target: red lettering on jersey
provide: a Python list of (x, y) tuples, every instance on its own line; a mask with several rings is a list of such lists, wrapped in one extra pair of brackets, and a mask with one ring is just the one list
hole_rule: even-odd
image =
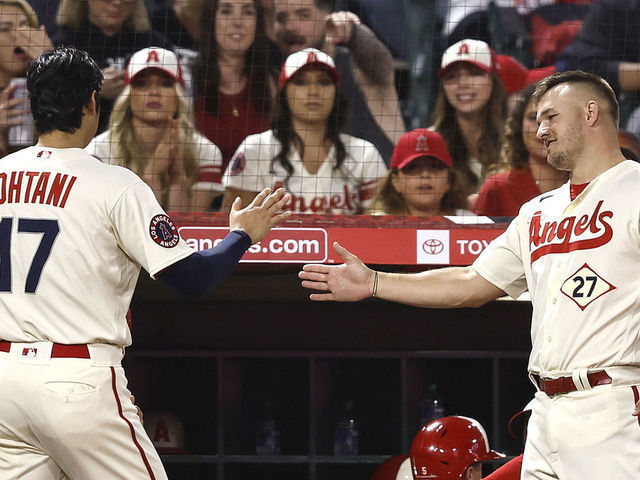
[(6, 173), (0, 173), (0, 185), (1, 183), (0, 190), (0, 204), (4, 204), (6, 201), (6, 189), (5, 191), (7, 177)]
[(22, 171), (18, 172), (11, 172), (10, 182), (9, 182), (7, 199), (8, 203), (16, 203), (20, 201), (20, 193), (22, 182), (23, 172)]
[(68, 176), (67, 174), (62, 175), (59, 173), (54, 177), (46, 202), (47, 205), (51, 205), (53, 201), (53, 206), (57, 206), (61, 196), (63, 188), (67, 180)]
[(159, 63), (159, 58), (158, 54), (156, 50), (150, 50), (148, 54), (148, 57), (146, 62), (147, 64), (152, 62)]
[(62, 199), (59, 205), (60, 208), (64, 208), (66, 204), (69, 195), (74, 184), (78, 177), (72, 176), (67, 186)]
[(39, 172), (34, 172), (29, 171), (25, 172), (25, 174), (28, 178), (27, 185), (25, 191), (22, 202), (26, 203), (30, 202), (29, 201), (29, 197), (33, 180), (33, 179), (39, 175)]
[[(285, 208), (302, 213), (309, 211), (316, 213), (325, 213), (334, 210), (343, 210), (346, 212), (353, 212), (359, 210), (360, 206), (360, 196), (359, 192), (351, 192), (348, 185), (344, 185), (343, 190), (343, 194), (334, 194), (330, 196), (317, 196), (312, 198), (307, 206), (307, 201), (304, 197), (291, 194), (291, 201), (287, 204)], [(274, 190), (283, 184), (277, 181), (274, 185)]]
[[(613, 235), (613, 229), (607, 220), (613, 217), (613, 212), (607, 210), (599, 212), (604, 201), (600, 201), (592, 214), (581, 216), (577, 221), (575, 216), (567, 217), (558, 222), (547, 222), (542, 226), (541, 221), (541, 211), (535, 212), (531, 220), (529, 231), (531, 254), (531, 263), (545, 255), (555, 253), (566, 253), (571, 251), (592, 249), (604, 245), (610, 241)], [(598, 234), (595, 238), (580, 239), (588, 229), (591, 234)]]
[(42, 172), (39, 178), (37, 183), (32, 197), (30, 203), (36, 203), (36, 199), (40, 201), (38, 203), (42, 204), (45, 200), (45, 196), (48, 183), (49, 175), (50, 177), (50, 172)]

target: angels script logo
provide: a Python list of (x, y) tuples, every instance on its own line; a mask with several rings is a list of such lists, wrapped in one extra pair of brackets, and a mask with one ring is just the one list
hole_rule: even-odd
[(532, 263), (544, 255), (555, 253), (566, 253), (571, 251), (592, 249), (604, 245), (610, 241), (613, 235), (613, 229), (607, 221), (613, 217), (613, 212), (606, 210), (600, 211), (604, 201), (600, 201), (591, 215), (586, 214), (578, 218), (574, 216), (564, 218), (559, 222), (549, 222), (541, 223), (541, 211), (535, 212), (531, 220), (529, 232)]

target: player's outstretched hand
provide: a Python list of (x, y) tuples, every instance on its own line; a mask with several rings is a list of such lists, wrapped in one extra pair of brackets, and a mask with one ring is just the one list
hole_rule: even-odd
[(256, 195), (252, 202), (246, 208), (241, 208), (241, 201), (239, 197), (236, 198), (232, 205), (229, 217), (230, 230), (241, 230), (249, 234), (253, 245), (263, 239), (273, 226), (292, 215), (290, 211), (282, 211), (282, 208), (290, 201), (291, 197), (283, 188), (278, 189), (272, 193), (270, 188), (267, 188)]
[(310, 299), (316, 301), (357, 301), (371, 296), (374, 276), (375, 272), (367, 267), (361, 260), (336, 242), (333, 245), (335, 251), (344, 259), (345, 263), (338, 265), (306, 264), (298, 275), (302, 280), (302, 287), (328, 293), (314, 293), (310, 295)]

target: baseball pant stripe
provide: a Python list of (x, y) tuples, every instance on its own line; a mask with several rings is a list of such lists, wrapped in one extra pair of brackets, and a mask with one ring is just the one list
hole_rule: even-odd
[(118, 409), (119, 416), (126, 422), (129, 427), (131, 434), (132, 439), (141, 456), (151, 480), (156, 480), (155, 476), (152, 470), (145, 453), (143, 449), (139, 443), (136, 437), (134, 428), (130, 421), (124, 416), (121, 403), (117, 392), (116, 377), (115, 371), (114, 367), (110, 367), (112, 379), (112, 388), (117, 405)]
[[(638, 404), (638, 402), (640, 399), (640, 394), (637, 386), (633, 386), (631, 387), (634, 395), (634, 406)], [(640, 426), (640, 414), (637, 418), (638, 423)]]

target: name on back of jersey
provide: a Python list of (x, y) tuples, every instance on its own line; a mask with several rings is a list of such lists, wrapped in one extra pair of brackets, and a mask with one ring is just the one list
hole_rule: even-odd
[(0, 204), (11, 203), (37, 203), (55, 206), (60, 208), (64, 208), (73, 187), (78, 177), (66, 174), (36, 171), (15, 171), (10, 173), (4, 172), (0, 173)]

